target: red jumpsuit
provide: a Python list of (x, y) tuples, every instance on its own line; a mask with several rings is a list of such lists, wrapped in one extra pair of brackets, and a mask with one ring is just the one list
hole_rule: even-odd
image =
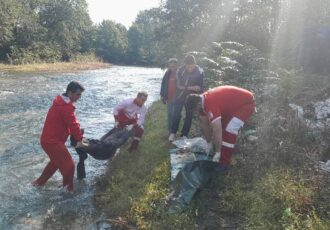
[(65, 145), (65, 143), (69, 135), (73, 135), (77, 141), (82, 141), (82, 134), (80, 130), (80, 126), (74, 114), (75, 107), (68, 97), (59, 95), (54, 99), (53, 103), (48, 112), (40, 140), (42, 147), (51, 160), (47, 165), (38, 179), (32, 183), (36, 185), (44, 185), (47, 181), (58, 169), (63, 177), (63, 186), (69, 191), (73, 191), (74, 162), (68, 150)]
[(202, 103), (204, 112), (208, 117), (211, 123), (221, 118), (222, 128), (222, 137), (221, 152), (220, 163), (224, 165), (230, 165), (231, 161), (231, 157), (233, 153), (239, 129), (241, 128), (251, 115), (256, 109), (254, 97), (252, 93), (247, 90), (240, 88), (232, 86), (219, 86), (204, 93), (202, 99)]

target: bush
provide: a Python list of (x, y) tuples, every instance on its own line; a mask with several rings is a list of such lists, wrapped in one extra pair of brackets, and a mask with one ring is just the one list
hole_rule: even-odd
[(12, 47), (9, 57), (9, 62), (13, 64), (29, 64), (45, 62), (49, 63), (56, 62), (61, 60), (61, 52), (59, 46), (55, 44), (54, 44), (35, 43), (30, 46), (26, 48), (21, 48), (16, 46)]

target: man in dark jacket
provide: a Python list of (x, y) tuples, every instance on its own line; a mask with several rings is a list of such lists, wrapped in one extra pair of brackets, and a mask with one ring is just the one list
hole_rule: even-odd
[(73, 192), (74, 161), (65, 145), (66, 141), (70, 133), (77, 141), (76, 148), (87, 146), (84, 142), (79, 123), (78, 123), (74, 113), (75, 107), (73, 103), (80, 99), (81, 95), (85, 88), (77, 82), (71, 81), (67, 87), (66, 91), (63, 95), (59, 95), (54, 99), (53, 103), (48, 112), (40, 140), (43, 149), (50, 159), (50, 161), (45, 168), (39, 178), (32, 182), (33, 185), (38, 186), (44, 185), (53, 174), (59, 169), (59, 170), (63, 177), (63, 187), (68, 192)]
[[(174, 108), (173, 119), (171, 127), (171, 133), (169, 137), (169, 141), (174, 141), (178, 130), (179, 125), (181, 117), (181, 113), (182, 109), (185, 104), (186, 97), (190, 94), (195, 93), (199, 94), (203, 92), (204, 82), (204, 73), (202, 69), (197, 65), (195, 59), (193, 55), (187, 55), (184, 61), (184, 65), (179, 68), (177, 72), (177, 86), (175, 103)], [(181, 137), (187, 137), (190, 130), (193, 115), (193, 111), (190, 110), (185, 107), (186, 115), (184, 120), (184, 124), (181, 133)]]
[(176, 75), (178, 60), (175, 58), (170, 58), (168, 62), (168, 68), (165, 73), (162, 80), (160, 93), (163, 104), (167, 104), (167, 116), (168, 128), (168, 132), (171, 133), (171, 129), (173, 117), (174, 107), (174, 103), (176, 87)]

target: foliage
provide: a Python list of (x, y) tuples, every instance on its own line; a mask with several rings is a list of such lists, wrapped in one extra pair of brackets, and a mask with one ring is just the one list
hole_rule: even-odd
[(330, 223), (321, 219), (313, 207), (313, 204), (316, 204), (315, 195), (317, 192), (317, 181), (312, 181), (300, 174), (296, 175), (291, 170), (278, 167), (271, 167), (266, 175), (254, 182), (251, 189), (247, 189), (246, 185), (239, 180), (233, 183), (227, 182), (230, 186), (225, 189), (221, 203), (221, 208), (226, 212), (234, 214), (238, 212), (242, 215), (247, 215), (247, 229), (327, 229)]
[(108, 20), (104, 20), (98, 27), (96, 33), (95, 40), (95, 44), (96, 54), (103, 59), (109, 62), (119, 63), (124, 59), (127, 48), (127, 37), (126, 32), (127, 34), (126, 28), (121, 25)]
[(55, 62), (61, 59), (61, 54), (59, 49), (57, 45), (55, 44), (50, 44), (48, 45), (44, 43), (38, 42), (40, 43), (34, 43), (29, 46), (26, 48), (22, 48), (14, 47), (11, 51), (10, 62), (13, 64), (26, 64), (30, 63), (49, 62)]
[(152, 65), (159, 64), (162, 57), (160, 56), (159, 43), (155, 36), (156, 30), (160, 27), (161, 23), (161, 13), (160, 8), (153, 8), (153, 9), (141, 11), (138, 15), (135, 21), (128, 31), (129, 50), (128, 57), (128, 62), (131, 63), (143, 65)]
[[(238, 47), (232, 46), (235, 42), (245, 45), (249, 45), (266, 54), (266, 57), (289, 69), (294, 68), (302, 68), (305, 72), (324, 73), (329, 72), (329, 65), (330, 55), (328, 51), (330, 46), (329, 38), (330, 34), (329, 22), (330, 2), (326, 1), (295, 0), (291, 1), (275, 0), (266, 1), (256, 0), (170, 0), (162, 1), (158, 8), (141, 11), (129, 29), (116, 23), (104, 22), (98, 25), (93, 25), (88, 14), (86, 0), (33, 0), (17, 1), (1, 0), (0, 5), (0, 61), (10, 61), (11, 51), (15, 50), (15, 57), (24, 57), (24, 61), (17, 62), (26, 62), (28, 56), (32, 58), (31, 54), (17, 54), (17, 51), (33, 51), (36, 47), (36, 52), (40, 52), (35, 44), (43, 43), (50, 49), (57, 49), (53, 53), (61, 52), (60, 60), (69, 61), (76, 53), (94, 52), (103, 59), (111, 62), (146, 66), (153, 65), (164, 66), (169, 57), (176, 57), (180, 59), (189, 51), (196, 50), (202, 51), (208, 48), (212, 42), (220, 43), (226, 41), (235, 41), (226, 45), (223, 56), (230, 56), (233, 60), (238, 58), (233, 50), (237, 51)], [(227, 75), (237, 76), (236, 68), (226, 68)], [(37, 59), (30, 61), (37, 62), (40, 55), (36, 55)], [(218, 47), (213, 47), (219, 55)], [(44, 59), (40, 61), (53, 61), (51, 56), (51, 60)], [(215, 61), (217, 57), (209, 57)]]
[(92, 24), (87, 11), (87, 5), (85, 0), (76, 0), (72, 1), (64, 0), (58, 0), (54, 1), (44, 0), (10, 1), (5, 0), (0, 2), (3, 5), (0, 8), (0, 21), (2, 24), (0, 27), (4, 35), (0, 39), (0, 56), (1, 60), (6, 60), (10, 63), (18, 64), (23, 63), (48, 62), (61, 61), (68, 61), (75, 53), (82, 52), (88, 52), (90, 48), (86, 46), (86, 39), (85, 34), (89, 34), (92, 30)]
[(192, 229), (193, 225), (192, 216), (189, 212), (180, 214), (171, 214), (167, 212), (167, 197), (169, 189), (168, 185), (170, 177), (168, 155), (168, 149), (170, 144), (165, 141), (166, 136), (165, 107), (160, 101), (153, 104), (149, 111), (145, 127), (146, 132), (141, 142), (139, 152), (131, 153), (127, 152), (126, 148), (122, 148), (120, 154), (113, 159), (106, 177), (107, 185), (104, 191), (99, 191), (95, 198), (97, 205), (105, 209), (109, 216), (114, 217), (121, 217), (141, 229)]

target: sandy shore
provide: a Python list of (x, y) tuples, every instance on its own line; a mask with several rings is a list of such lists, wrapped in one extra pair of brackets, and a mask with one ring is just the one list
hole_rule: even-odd
[(98, 62), (58, 62), (56, 63), (40, 63), (36, 64), (16, 65), (12, 65), (0, 64), (0, 72), (67, 72), (78, 71), (95, 69), (108, 68), (112, 66), (112, 65), (108, 63)]

